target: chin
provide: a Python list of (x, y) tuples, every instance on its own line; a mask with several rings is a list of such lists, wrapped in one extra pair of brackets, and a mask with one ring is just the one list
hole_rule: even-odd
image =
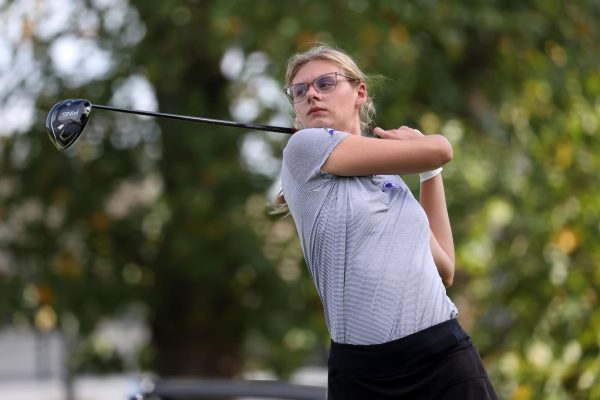
[(310, 121), (307, 125), (304, 126), (311, 128), (320, 128), (325, 127), (332, 128), (337, 130), (336, 125), (338, 125), (334, 123), (325, 119), (318, 119)]

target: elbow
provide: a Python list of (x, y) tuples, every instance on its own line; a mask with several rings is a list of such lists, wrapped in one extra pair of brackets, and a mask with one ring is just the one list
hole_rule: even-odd
[(448, 260), (444, 260), (443, 262), (438, 261), (436, 264), (438, 270), (438, 274), (444, 286), (448, 288), (453, 285), (454, 277), (454, 264)]
[(444, 137), (440, 135), (436, 135), (436, 149), (437, 151), (436, 164), (435, 168), (440, 167), (452, 161), (453, 157), (453, 149), (449, 141)]
[(452, 147), (448, 141), (446, 139), (447, 144), (446, 148), (443, 153), (443, 158), (444, 164), (446, 164), (453, 160), (453, 151)]
[(448, 288), (452, 286), (453, 282), (453, 274), (452, 276), (448, 276), (442, 279), (442, 281), (445, 287)]
[(436, 135), (431, 138), (435, 140), (434, 156), (431, 159), (431, 164), (429, 167), (433, 169), (438, 168), (449, 163), (454, 155), (450, 142), (446, 138), (441, 135)]
[(448, 263), (443, 270), (440, 270), (440, 277), (445, 287), (448, 288), (453, 285), (454, 277), (454, 272), (455, 270), (454, 263), (449, 261)]

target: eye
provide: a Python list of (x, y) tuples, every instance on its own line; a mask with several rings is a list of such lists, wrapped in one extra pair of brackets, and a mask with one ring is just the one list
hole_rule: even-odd
[(318, 90), (321, 91), (326, 91), (331, 90), (336, 87), (336, 82), (335, 75), (333, 74), (329, 74), (320, 77), (315, 81), (315, 85)]
[(294, 98), (301, 98), (305, 96), (307, 92), (308, 86), (309, 85), (302, 83), (304, 84), (297, 84), (293, 86), (291, 91)]

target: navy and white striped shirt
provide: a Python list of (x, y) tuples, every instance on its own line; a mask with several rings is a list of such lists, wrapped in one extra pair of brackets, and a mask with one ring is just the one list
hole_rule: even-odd
[(334, 148), (350, 134), (325, 128), (297, 131), (290, 139), (283, 152), (282, 180), (283, 193), (297, 228), (304, 256), (311, 276), (323, 304), (326, 323), (332, 339), (337, 343), (358, 344), (380, 344), (403, 337), (455, 317), (458, 311), (448, 296), (433, 260), (429, 243), (430, 233), (427, 217), (420, 204), (400, 177), (379, 175), (358, 177), (342, 177), (321, 172), (320, 168)]

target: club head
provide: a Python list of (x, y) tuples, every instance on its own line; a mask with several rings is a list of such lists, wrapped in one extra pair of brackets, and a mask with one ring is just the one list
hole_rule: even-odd
[(57, 149), (62, 151), (68, 148), (76, 141), (83, 131), (88, 121), (92, 106), (88, 100), (82, 99), (69, 99), (58, 102), (54, 105), (49, 112), (46, 122), (46, 126), (50, 139)]

